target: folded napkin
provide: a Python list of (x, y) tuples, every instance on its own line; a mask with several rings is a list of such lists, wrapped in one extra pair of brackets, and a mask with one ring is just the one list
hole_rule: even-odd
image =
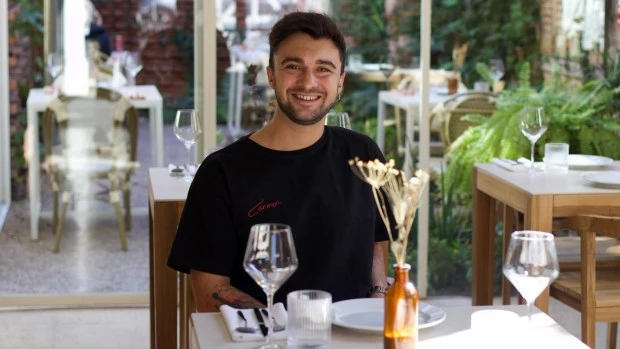
[[(528, 172), (530, 165), (531, 161), (524, 158), (519, 158), (518, 160), (514, 160), (499, 158), (492, 158), (491, 162), (507, 170), (515, 172)], [(541, 162), (535, 162), (534, 167), (535, 171), (544, 171), (544, 164)]]
[[(259, 323), (256, 317), (253, 309), (239, 309), (231, 307), (227, 305), (222, 305), (219, 310), (223, 316), (231, 337), (233, 341), (239, 342), (244, 341), (261, 341), (265, 339), (259, 329)], [(273, 305), (273, 315), (278, 325), (282, 325), (286, 326), (287, 322), (287, 314), (283, 303), (277, 303)], [(238, 310), (242, 311), (247, 321), (247, 327), (256, 328), (258, 331), (254, 333), (241, 333), (236, 330), (238, 327), (245, 326), (245, 322), (240, 317), (237, 312)], [(285, 340), (287, 337), (287, 331), (285, 330), (272, 333), (272, 339), (277, 340)], [(262, 315), (266, 326), (269, 326), (269, 321), (263, 312)]]

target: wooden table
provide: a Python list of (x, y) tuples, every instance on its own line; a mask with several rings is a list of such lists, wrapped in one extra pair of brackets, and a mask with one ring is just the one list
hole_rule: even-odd
[[(584, 349), (588, 347), (559, 325), (550, 317), (536, 309), (533, 318), (532, 328), (528, 328), (527, 319), (527, 308), (522, 305), (512, 305), (508, 306), (480, 307), (467, 306), (463, 307), (449, 307), (443, 308), (447, 315), (446, 321), (433, 327), (420, 330), (418, 348), (559, 348)], [(195, 313), (191, 315), (190, 328), (190, 349), (199, 349), (215, 348), (224, 349), (248, 349), (257, 346), (259, 342), (233, 342), (227, 329), (222, 316), (218, 313)], [(332, 335), (331, 349), (347, 349), (352, 348), (361, 349), (382, 348), (383, 338), (381, 333), (366, 333), (333, 326)], [(488, 324), (495, 330), (485, 330), (471, 329), (471, 316), (473, 312), (490, 309), (505, 310), (517, 313), (521, 317), (513, 323), (502, 328), (495, 323)]]
[[(34, 88), (29, 91), (26, 108), (28, 124), (27, 136), (28, 182), (28, 191), (30, 206), (30, 232), (32, 240), (37, 240), (39, 236), (38, 224), (41, 204), (40, 181), (39, 126), (39, 119), (38, 114), (44, 112), (47, 106), (58, 94), (54, 93), (47, 93), (41, 88)], [(152, 85), (140, 85), (136, 86), (127, 86), (119, 88), (119, 92), (129, 98), (133, 106), (137, 109), (149, 109), (151, 155), (153, 163), (157, 166), (163, 166), (163, 99), (156, 86)], [(140, 99), (131, 99), (136, 93), (145, 97)]]
[[(188, 319), (191, 312), (195, 311), (193, 295), (187, 274), (178, 273), (167, 266), (168, 257), (176, 232), (177, 227), (185, 202), (189, 186), (181, 177), (173, 177), (169, 175), (167, 168), (150, 168), (148, 176), (149, 204), (149, 234), (150, 310), (151, 348), (177, 348), (177, 332), (179, 328), (177, 324), (177, 315), (180, 322), (180, 340), (181, 348), (187, 348)], [(177, 308), (177, 298), (180, 303)]]
[[(514, 209), (524, 215), (524, 229), (551, 232), (553, 218), (581, 214), (620, 215), (620, 189), (608, 189), (596, 187), (581, 178), (583, 171), (570, 171), (566, 174), (537, 173), (532, 177), (523, 172), (512, 172), (492, 164), (476, 164), (473, 171), (473, 203), (472, 280), (472, 305), (491, 305), (493, 296), (494, 257), (496, 214), (496, 202), (504, 204), (504, 218), (510, 220), (511, 216), (507, 211)], [(537, 299), (537, 306), (544, 311), (548, 311), (548, 291)], [(620, 162), (616, 162), (604, 169), (620, 171)], [(512, 225), (505, 221), (505, 226)]]

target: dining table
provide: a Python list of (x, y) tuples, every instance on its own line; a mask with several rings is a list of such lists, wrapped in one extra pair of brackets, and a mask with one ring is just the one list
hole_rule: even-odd
[[(504, 230), (504, 246), (511, 232), (511, 227), (518, 226), (524, 230), (551, 232), (554, 218), (566, 217), (579, 214), (620, 215), (620, 162), (607, 158), (607, 162), (602, 166), (570, 167), (567, 172), (556, 173), (540, 171), (531, 176), (525, 171), (511, 171), (494, 163), (477, 163), (473, 169), (473, 190), (472, 213), (473, 217), (472, 246), (472, 305), (492, 305), (495, 273), (496, 219), (498, 210), (503, 208)], [(536, 305), (543, 311), (548, 312), (549, 293), (547, 288), (536, 300)], [(601, 174), (613, 175), (618, 174), (617, 185), (610, 185), (604, 181), (593, 180), (594, 176)], [(514, 211), (523, 215), (522, 225), (515, 225)], [(510, 297), (504, 286), (503, 295), (505, 300)]]
[[(444, 307), (445, 320), (431, 327), (419, 329), (418, 344), (417, 348), (423, 349), (428, 348), (551, 348), (582, 349), (589, 348), (546, 314), (535, 307), (530, 325), (527, 320), (527, 307), (522, 305), (472, 306)], [(256, 347), (261, 342), (233, 342), (221, 313), (195, 313), (191, 315), (190, 328), (189, 348), (196, 349), (218, 348), (223, 349), (248, 349)], [(346, 326), (332, 324), (330, 349), (375, 349), (384, 347), (382, 330), (367, 331)], [(286, 346), (286, 339), (275, 342)], [(507, 317), (506, 314), (515, 316)]]
[[(41, 167), (39, 143), (39, 113), (43, 113), (50, 102), (57, 97), (57, 91), (51, 91), (41, 88), (34, 88), (29, 91), (26, 105), (27, 113), (27, 133), (26, 156), (28, 163), (28, 193), (30, 205), (30, 235), (32, 240), (37, 240), (39, 236), (39, 220), (41, 204), (41, 187), (40, 178)], [(163, 98), (155, 85), (138, 85), (136, 86), (124, 86), (117, 89), (138, 109), (145, 109), (149, 111), (151, 155), (153, 163), (157, 166), (163, 166), (163, 151), (164, 147), (163, 140)]]

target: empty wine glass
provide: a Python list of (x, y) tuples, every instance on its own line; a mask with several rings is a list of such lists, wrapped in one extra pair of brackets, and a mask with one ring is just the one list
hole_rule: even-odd
[(392, 76), (394, 72), (397, 68), (397, 64), (395, 56), (391, 54), (386, 57), (385, 58), (386, 62), (383, 62), (379, 64), (379, 70), (383, 73), (386, 86), (388, 90), (390, 86), (390, 81)]
[(534, 176), (534, 147), (537, 140), (546, 132), (548, 125), (548, 121), (543, 107), (524, 107), (521, 112), (519, 127), (522, 132), (531, 144), (531, 150), (529, 174)]
[(349, 115), (345, 112), (328, 112), (325, 118), (325, 125), (328, 126), (333, 126), (342, 127), (348, 129), (352, 129), (351, 126)]
[(179, 140), (185, 145), (187, 152), (187, 167), (185, 171), (184, 181), (191, 182), (192, 178), (190, 155), (190, 148), (196, 141), (202, 132), (198, 114), (194, 109), (182, 109), (177, 111), (177, 112), (174, 124), (174, 133)]
[(489, 65), (492, 77), (495, 83), (499, 81), (504, 76), (505, 72), (503, 61), (499, 59), (492, 59), (494, 60), (490, 60)]
[(532, 307), (535, 300), (545, 288), (549, 286), (559, 275), (559, 265), (553, 235), (549, 233), (534, 231), (516, 231), (512, 233), (503, 268), (503, 273), (526, 301), (528, 308), (528, 321), (531, 326)]
[(123, 64), (125, 68), (130, 79), (129, 80), (128, 85), (132, 86), (135, 85), (135, 78), (140, 71), (142, 70), (143, 66), (139, 53), (135, 52), (125, 52)]
[[(273, 314), (272, 310), (273, 306), (273, 298), (275, 293), (280, 287), (297, 269), (298, 261), (290, 226), (283, 224), (271, 224), (257, 224), (252, 226), (250, 232), (244, 257), (244, 269), (256, 282), (263, 290), (266, 295), (269, 314)], [(271, 342), (271, 336), (273, 332), (273, 319), (270, 315), (267, 319), (269, 324), (265, 344), (257, 347), (254, 349), (271, 349), (286, 348), (277, 344)]]
[(54, 82), (61, 72), (62, 71), (63, 63), (63, 58), (61, 54), (57, 53), (49, 53), (47, 57), (47, 62), (46, 60), (48, 71), (52, 79), (52, 83)]

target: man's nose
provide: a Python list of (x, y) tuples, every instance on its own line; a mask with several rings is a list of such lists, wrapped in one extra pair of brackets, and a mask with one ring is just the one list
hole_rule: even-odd
[(313, 70), (305, 69), (300, 77), (300, 82), (303, 87), (307, 89), (308, 88), (316, 86), (317, 80), (315, 76), (312, 71)]

